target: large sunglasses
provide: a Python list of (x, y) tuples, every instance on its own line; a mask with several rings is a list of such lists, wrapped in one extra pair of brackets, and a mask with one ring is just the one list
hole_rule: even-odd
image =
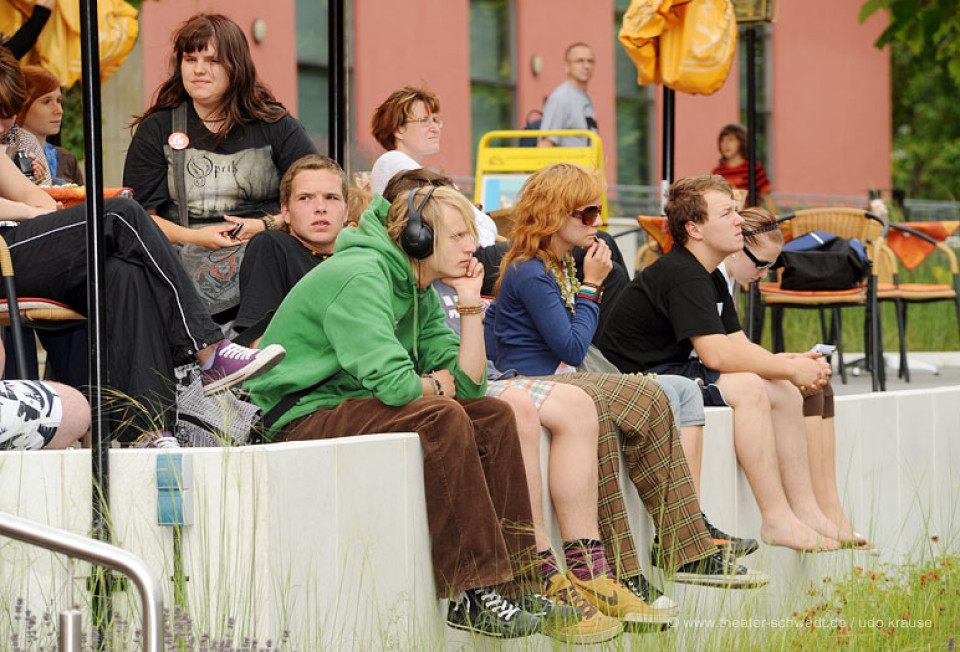
[(758, 259), (747, 247), (743, 247), (743, 251), (756, 267), (757, 271), (764, 271), (768, 270), (776, 264), (776, 261), (766, 261)]
[(584, 208), (575, 210), (571, 212), (570, 216), (580, 219), (583, 224), (587, 226), (592, 226), (600, 214), (602, 209), (601, 205), (592, 205)]

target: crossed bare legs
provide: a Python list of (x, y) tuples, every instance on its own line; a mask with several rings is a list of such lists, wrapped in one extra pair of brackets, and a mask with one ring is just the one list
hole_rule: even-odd
[(526, 392), (519, 388), (508, 388), (499, 396), (513, 407), (517, 420), (529, 491), (537, 546), (538, 551), (551, 548), (544, 526), (539, 448), (541, 424), (550, 430), (552, 435), (550, 454), (548, 485), (563, 540), (600, 539), (597, 510), (598, 498), (598, 467), (596, 454), (598, 434), (597, 412), (591, 398), (580, 389), (569, 385), (556, 384), (538, 412)]
[(821, 511), (813, 490), (807, 448), (807, 439), (801, 411), (801, 396), (795, 387), (786, 381), (766, 381), (752, 372), (723, 373), (716, 383), (734, 411), (734, 441), (738, 459), (748, 478), (762, 515), (761, 539), (766, 543), (811, 552), (837, 550), (841, 544), (837, 539), (838, 527)]

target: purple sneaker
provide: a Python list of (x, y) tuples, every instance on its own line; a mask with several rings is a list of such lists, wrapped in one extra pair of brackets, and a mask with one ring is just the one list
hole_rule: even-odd
[(281, 362), (287, 352), (281, 345), (272, 344), (263, 349), (253, 349), (235, 344), (226, 338), (218, 345), (213, 354), (214, 358), (211, 368), (203, 372), (204, 395), (208, 396), (227, 389), (248, 379), (256, 377), (268, 371)]
[(141, 435), (132, 445), (135, 448), (179, 448), (181, 447), (177, 439), (168, 431), (160, 432), (148, 432)]

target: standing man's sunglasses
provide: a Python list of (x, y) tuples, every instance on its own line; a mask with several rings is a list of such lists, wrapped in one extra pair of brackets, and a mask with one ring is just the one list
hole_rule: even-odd
[(572, 211), (571, 216), (580, 219), (584, 225), (589, 226), (593, 225), (597, 218), (601, 213), (602, 208), (601, 205), (592, 205), (584, 208)]

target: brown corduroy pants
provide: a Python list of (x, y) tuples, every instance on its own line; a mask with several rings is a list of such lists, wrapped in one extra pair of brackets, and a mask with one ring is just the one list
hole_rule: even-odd
[(536, 582), (536, 551), (529, 497), (513, 411), (505, 402), (492, 398), (461, 400), (439, 397), (423, 397), (404, 406), (389, 406), (373, 398), (344, 400), (339, 406), (299, 418), (286, 426), (274, 441), (292, 441), (332, 438), (389, 432), (418, 432), (424, 452), (424, 480), (435, 584), (439, 597), (452, 597), (464, 589), (496, 586), (512, 598), (521, 593), (519, 583)]

